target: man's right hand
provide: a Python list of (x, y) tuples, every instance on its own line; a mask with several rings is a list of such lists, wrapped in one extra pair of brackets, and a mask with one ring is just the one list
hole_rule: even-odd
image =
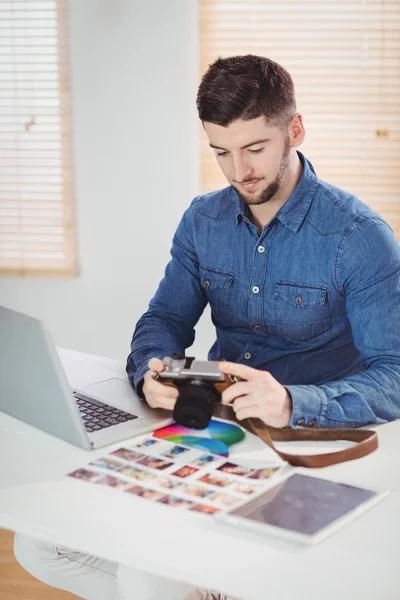
[(173, 410), (178, 396), (178, 391), (176, 388), (167, 386), (161, 383), (152, 377), (152, 372), (160, 372), (164, 370), (164, 364), (162, 360), (155, 358), (151, 358), (148, 364), (149, 369), (144, 376), (144, 382), (142, 390), (148, 404), (153, 408), (161, 408), (171, 410)]

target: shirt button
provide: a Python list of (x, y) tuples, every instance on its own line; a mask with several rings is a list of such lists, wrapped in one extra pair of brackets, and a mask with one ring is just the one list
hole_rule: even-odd
[(265, 247), (263, 245), (259, 245), (257, 249), (260, 254), (265, 252)]
[(300, 418), (297, 422), (298, 427), (299, 426), (303, 426), (305, 425), (305, 421), (304, 418)]
[(255, 294), (259, 293), (259, 287), (257, 286), (253, 286), (252, 288), (252, 292)]
[(261, 326), (257, 324), (254, 326), (254, 330), (256, 331), (260, 331), (261, 330)]
[(296, 304), (300, 305), (302, 302), (302, 298), (299, 296), (298, 295), (295, 299)]
[(210, 281), (208, 280), (204, 280), (203, 285), (204, 288), (208, 289), (210, 285)]
[(310, 421), (308, 425), (310, 426), (308, 427), (316, 427), (316, 423), (317, 424), (315, 420), (311, 420), (313, 421)]
[(247, 360), (249, 360), (251, 357), (252, 356), (250, 352), (245, 352), (244, 354), (244, 358)]

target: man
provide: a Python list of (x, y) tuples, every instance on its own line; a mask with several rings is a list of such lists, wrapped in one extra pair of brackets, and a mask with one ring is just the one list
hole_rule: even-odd
[(382, 218), (351, 194), (318, 180), (311, 164), (296, 150), (306, 137), (301, 114), (297, 113), (292, 78), (281, 66), (263, 57), (249, 55), (217, 60), (204, 76), (198, 92), (197, 109), (216, 159), (231, 186), (195, 199), (184, 215), (173, 240), (172, 257), (158, 290), (136, 328), (127, 365), (129, 378), (151, 406), (173, 409), (178, 392), (153, 379), (152, 371), (162, 370), (161, 356), (184, 353), (194, 340), (194, 327), (209, 301), (217, 338), (208, 358), (222, 356), (232, 362), (221, 365), (221, 370), (244, 379), (223, 392), (222, 402), (231, 403), (238, 419), (257, 417), (273, 427), (353, 427), (390, 421), (400, 416), (400, 249), (392, 232)]
[[(172, 259), (146, 314), (137, 323), (127, 364), (128, 376), (151, 407), (173, 409), (178, 393), (152, 378), (152, 372), (163, 370), (162, 356), (183, 353), (193, 342), (195, 325), (209, 301), (217, 337), (208, 358), (222, 356), (230, 361), (221, 364), (221, 370), (243, 379), (223, 392), (222, 401), (232, 405), (238, 419), (254, 416), (275, 427), (356, 427), (370, 423), (382, 423), (400, 417), (400, 251), (391, 229), (381, 218), (357, 198), (318, 179), (310, 163), (297, 150), (305, 136), (301, 114), (297, 113), (292, 78), (281, 66), (263, 57), (245, 56), (217, 60), (204, 75), (198, 94), (198, 112), (219, 164), (230, 185), (223, 190), (196, 198), (184, 215), (173, 240)], [(115, 564), (63, 548), (55, 548), (17, 534), (15, 545), (16, 557), (26, 569), (44, 581), (88, 598), (105, 599), (118, 597)], [(213, 594), (122, 567), (117, 571), (121, 597), (144, 600), (211, 600)]]

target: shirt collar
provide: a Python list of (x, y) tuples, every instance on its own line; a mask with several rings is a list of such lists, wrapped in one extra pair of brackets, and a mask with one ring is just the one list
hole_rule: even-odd
[[(307, 160), (301, 152), (297, 151), (298, 155), (303, 167), (303, 171), (299, 181), (295, 189), (291, 195), (274, 217), (280, 221), (294, 232), (297, 232), (300, 228), (310, 207), (318, 185), (318, 178), (310, 161)], [(251, 213), (246, 203), (242, 201), (233, 186), (231, 188), (234, 194), (235, 200), (235, 219), (237, 225), (244, 219), (251, 220)]]

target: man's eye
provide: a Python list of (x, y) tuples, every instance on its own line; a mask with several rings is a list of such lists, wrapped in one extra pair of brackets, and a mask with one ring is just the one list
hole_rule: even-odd
[(216, 154), (218, 157), (222, 157), (227, 155), (229, 153), (225, 152), (216, 152)]
[(258, 149), (249, 149), (249, 152), (253, 154), (257, 154), (262, 152), (264, 148), (260, 148)]

